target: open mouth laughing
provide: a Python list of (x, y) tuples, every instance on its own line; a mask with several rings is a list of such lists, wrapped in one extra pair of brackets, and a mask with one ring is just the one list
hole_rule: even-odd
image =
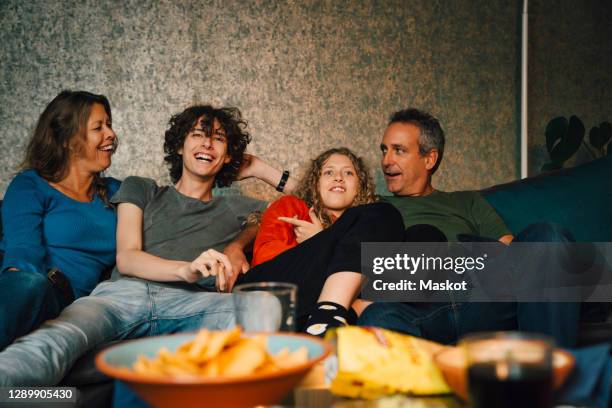
[(112, 144), (105, 145), (98, 148), (98, 150), (104, 152), (113, 153), (115, 149), (115, 145), (114, 143), (110, 143)]
[(207, 162), (209, 163), (213, 161), (215, 157), (207, 153), (199, 152), (194, 155), (195, 159), (201, 162)]

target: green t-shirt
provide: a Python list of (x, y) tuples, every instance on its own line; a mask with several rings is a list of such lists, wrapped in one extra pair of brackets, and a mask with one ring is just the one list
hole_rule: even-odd
[(383, 197), (381, 199), (394, 205), (402, 215), (406, 228), (419, 224), (428, 224), (434, 226), (442, 231), (449, 241), (457, 241), (457, 234), (469, 234), (498, 240), (501, 236), (512, 234), (501, 218), (479, 192), (469, 191), (445, 192), (436, 190), (431, 195), (416, 197), (401, 197), (397, 196)]

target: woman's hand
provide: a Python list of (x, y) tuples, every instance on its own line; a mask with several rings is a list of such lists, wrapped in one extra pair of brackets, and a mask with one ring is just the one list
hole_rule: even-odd
[(311, 222), (306, 221), (297, 219), (296, 216), (292, 217), (278, 217), (279, 220), (286, 222), (290, 224), (294, 225), (294, 231), (297, 243), (301, 243), (315, 235), (324, 229), (322, 223), (316, 215), (312, 207), (309, 211), (309, 215)]
[(213, 249), (209, 249), (198, 256), (194, 261), (179, 268), (179, 276), (185, 281), (191, 283), (195, 282), (203, 277), (216, 276), (216, 285), (218, 290), (225, 291), (228, 286), (228, 282), (232, 281), (233, 272), (232, 271), (232, 266), (227, 256)]

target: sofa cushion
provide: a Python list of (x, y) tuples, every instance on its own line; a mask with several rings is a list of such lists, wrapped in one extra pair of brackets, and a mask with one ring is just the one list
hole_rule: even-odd
[(605, 157), (583, 165), (492, 187), (482, 191), (483, 195), (502, 217), (514, 235), (533, 222), (546, 221), (558, 224), (570, 230), (577, 241), (588, 242), (612, 242), (612, 157)]

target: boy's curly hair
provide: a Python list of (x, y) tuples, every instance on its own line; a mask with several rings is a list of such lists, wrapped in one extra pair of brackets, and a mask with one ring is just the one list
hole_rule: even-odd
[(226, 136), (228, 145), (227, 153), (231, 158), (230, 162), (224, 165), (216, 176), (214, 184), (218, 187), (228, 187), (234, 181), (243, 162), (246, 148), (251, 139), (250, 134), (246, 132), (247, 122), (243, 120), (240, 110), (234, 107), (215, 108), (210, 105), (196, 105), (188, 108), (179, 114), (174, 115), (170, 120), (165, 135), (164, 149), (165, 155), (164, 160), (168, 165), (172, 182), (176, 183), (181, 178), (183, 169), (183, 157), (177, 152), (183, 147), (186, 136), (192, 131), (200, 118), (202, 118), (202, 127), (207, 136), (211, 136), (214, 126), (214, 119), (218, 121)]
[(349, 149), (345, 147), (328, 149), (312, 160), (305, 174), (299, 182), (294, 194), (306, 202), (308, 206), (313, 208), (317, 216), (322, 222), (323, 226), (326, 228), (332, 224), (332, 220), (325, 210), (318, 187), (324, 164), (333, 154), (343, 155), (349, 158), (355, 168), (359, 182), (357, 195), (351, 206), (356, 206), (371, 203), (376, 201), (374, 182), (370, 174), (369, 169), (365, 162), (362, 158), (357, 156)]

